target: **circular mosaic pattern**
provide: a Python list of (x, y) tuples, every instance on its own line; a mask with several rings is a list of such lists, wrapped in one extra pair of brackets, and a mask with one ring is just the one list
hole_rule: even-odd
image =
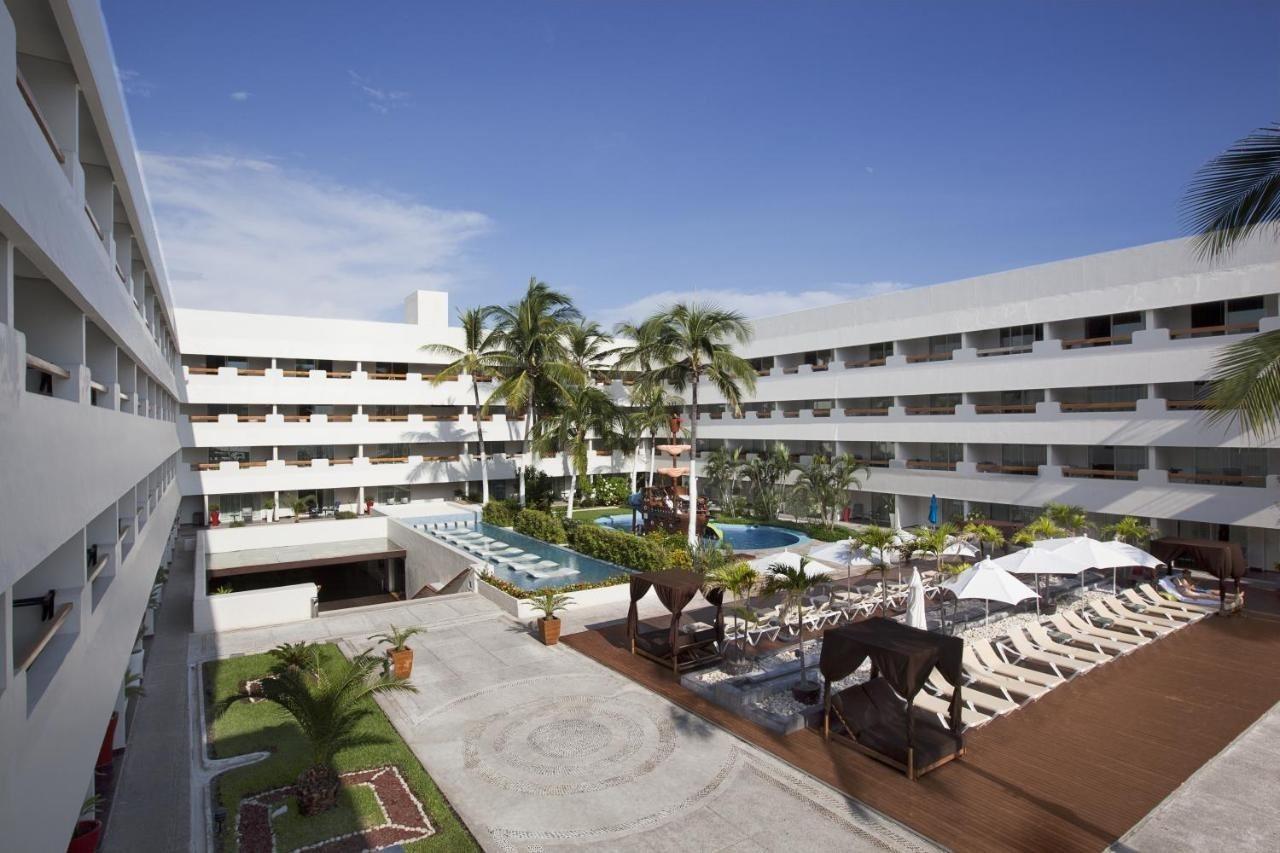
[(577, 719), (568, 719), (544, 724), (531, 732), (528, 738), (529, 745), (541, 755), (553, 759), (562, 759), (583, 756), (600, 750), (610, 741), (611, 730), (604, 724), (597, 721)]
[(470, 725), (464, 741), (464, 765), (492, 784), (507, 790), (551, 796), (586, 793), (628, 783), (653, 771), (670, 756), (676, 743), (672, 722), (623, 697), (562, 696), (541, 698), (505, 709)]

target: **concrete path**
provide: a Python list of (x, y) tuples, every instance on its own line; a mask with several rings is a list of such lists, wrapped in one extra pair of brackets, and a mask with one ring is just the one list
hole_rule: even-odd
[(192, 626), (193, 554), (178, 548), (156, 617), (155, 634), (146, 653), (143, 686), (147, 694), (137, 700), (136, 713), (122, 761), (102, 847), (103, 853), (130, 853), (141, 850), (190, 850), (187, 647)]
[(1276, 805), (1277, 792), (1280, 788), (1280, 707), (1279, 703), (1199, 770), (1119, 841), (1111, 849), (1144, 853), (1172, 853), (1224, 849), (1239, 851), (1271, 851), (1276, 849), (1280, 833), (1280, 810)]

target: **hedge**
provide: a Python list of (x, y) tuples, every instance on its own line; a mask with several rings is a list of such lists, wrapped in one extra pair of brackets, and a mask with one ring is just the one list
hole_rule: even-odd
[(559, 519), (543, 511), (528, 508), (518, 511), (515, 517), (513, 526), (515, 531), (539, 540), (554, 544), (561, 544), (566, 542), (566, 532), (563, 525)]
[(585, 555), (640, 571), (657, 571), (669, 568), (670, 561), (666, 550), (658, 541), (588, 522), (571, 525), (567, 532), (569, 546)]
[(505, 527), (511, 527), (518, 507), (511, 502), (491, 500), (482, 507), (482, 520), (486, 523), (496, 526)]

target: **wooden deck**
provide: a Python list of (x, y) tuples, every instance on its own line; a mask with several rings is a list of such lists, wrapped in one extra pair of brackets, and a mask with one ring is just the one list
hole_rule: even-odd
[(1034, 702), (970, 734), (967, 755), (914, 783), (887, 767), (807, 731), (780, 737), (707, 701), (680, 686), (666, 670), (624, 651), (625, 628), (619, 623), (568, 636), (563, 642), (673, 701), (954, 850), (1101, 850), (1121, 836), (1195, 771), (1280, 699), (1280, 608), (1272, 601), (1240, 618), (1209, 618), (1075, 679)]

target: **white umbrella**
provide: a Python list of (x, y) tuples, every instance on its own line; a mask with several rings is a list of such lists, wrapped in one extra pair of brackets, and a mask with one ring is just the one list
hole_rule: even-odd
[(1155, 558), (1145, 552), (1124, 543), (1098, 541), (1088, 537), (1067, 537), (1067, 538), (1043, 540), (1035, 543), (1036, 547), (1050, 549), (1080, 564), (1083, 568), (1104, 569), (1109, 568), (1113, 569), (1113, 593), (1116, 587), (1115, 576), (1115, 569), (1123, 567), (1142, 566), (1150, 567), (1151, 563)]
[[(992, 560), (992, 563), (1011, 573), (1021, 575), (1078, 575), (1088, 568), (1058, 550), (1050, 548), (1026, 548)], [(1039, 600), (1037, 600), (1037, 613), (1039, 613)]]
[(874, 565), (865, 555), (860, 545), (850, 538), (839, 542), (828, 543), (810, 550), (808, 555), (811, 559), (837, 565), (843, 565), (846, 569), (846, 590), (852, 592), (852, 568), (856, 566), (861, 568)]
[(925, 590), (918, 569), (914, 569), (909, 585), (906, 619), (906, 625), (927, 631), (927, 621), (925, 603)]
[(1038, 597), (1036, 593), (1013, 575), (995, 564), (989, 559), (985, 559), (959, 575), (943, 584), (942, 588), (950, 591), (956, 599), (983, 599), (986, 604), (986, 615), (989, 619), (989, 602), (993, 600), (1009, 604), (1016, 604), (1026, 599)]

